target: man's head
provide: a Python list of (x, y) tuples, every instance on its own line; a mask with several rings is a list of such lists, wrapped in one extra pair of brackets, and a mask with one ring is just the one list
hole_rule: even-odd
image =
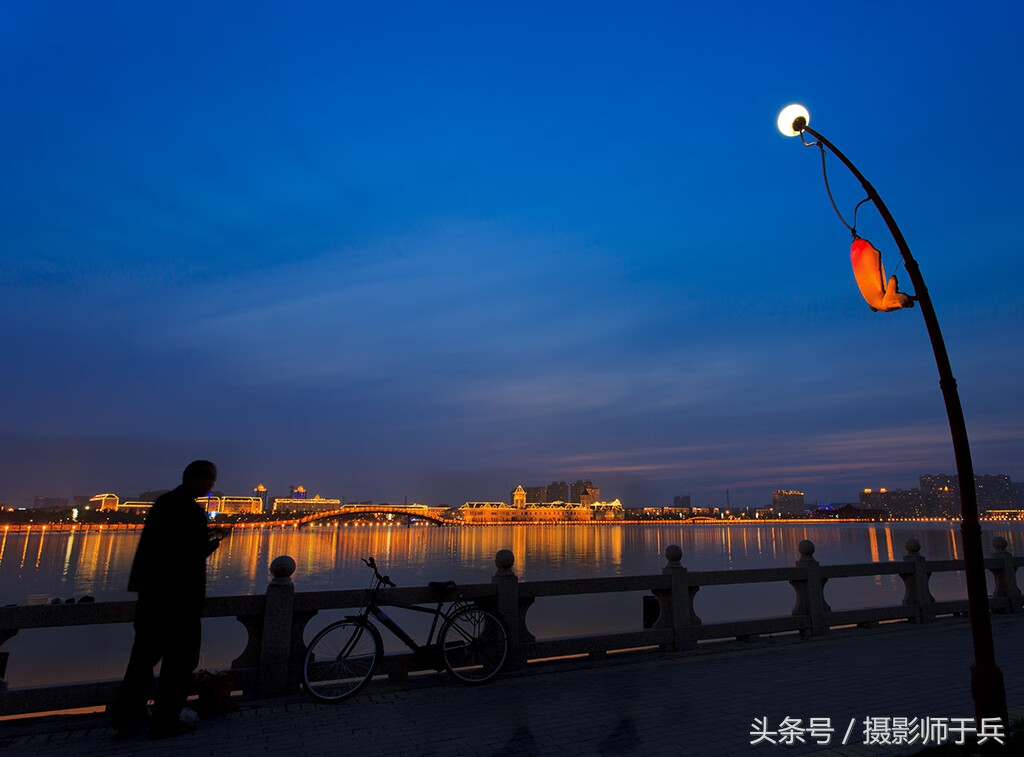
[(182, 481), (184, 487), (197, 498), (210, 493), (217, 480), (217, 469), (213, 462), (202, 460), (198, 460), (190, 463), (184, 470)]

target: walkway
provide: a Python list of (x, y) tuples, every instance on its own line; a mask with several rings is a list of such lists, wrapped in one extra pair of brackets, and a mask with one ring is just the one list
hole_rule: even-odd
[[(401, 685), (373, 682), (356, 699), (338, 706), (315, 705), (299, 697), (247, 706), (225, 719), (200, 723), (196, 733), (153, 743), (144, 736), (118, 741), (101, 715), (68, 716), (0, 723), (0, 754), (36, 757), (47, 755), (205, 755), (251, 757), (258, 754), (391, 756), (504, 755), (652, 755), (790, 757), (811, 754), (827, 756), (911, 754), (919, 746), (863, 745), (864, 718), (970, 718), (973, 714), (970, 683), (971, 642), (967, 619), (944, 619), (930, 626), (891, 625), (869, 630), (851, 628), (819, 638), (774, 637), (750, 643), (734, 642), (679, 655), (614, 657), (603, 663), (559, 663), (510, 674), (485, 687), (461, 687), (444, 676), (430, 676)], [(1024, 615), (993, 616), (997, 658), (1006, 678), (1011, 717), (1024, 718)], [(805, 731), (803, 744), (751, 744), (754, 720), (767, 717), (768, 730), (777, 731), (784, 717), (799, 718), (806, 729), (810, 718), (829, 719), (834, 732), (828, 744), (819, 744)], [(855, 723), (848, 746), (839, 746), (852, 719)], [(878, 728), (876, 739), (891, 736), (892, 728)]]

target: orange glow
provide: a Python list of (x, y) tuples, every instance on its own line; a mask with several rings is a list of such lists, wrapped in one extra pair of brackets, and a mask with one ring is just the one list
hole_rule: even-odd
[(898, 291), (898, 284), (895, 276), (891, 276), (886, 284), (885, 274), (881, 259), (881, 254), (867, 240), (857, 237), (851, 245), (851, 261), (856, 281), (864, 298), (873, 311), (888, 312), (904, 308), (911, 308), (914, 304), (910, 296)]

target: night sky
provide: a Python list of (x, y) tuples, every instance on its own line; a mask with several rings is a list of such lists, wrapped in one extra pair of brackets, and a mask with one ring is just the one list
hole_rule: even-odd
[[(801, 488), (810, 502), (851, 502), (862, 487), (915, 488), (922, 473), (956, 472), (937, 374), (919, 309), (874, 314), (859, 295), (849, 264), (850, 235), (827, 202), (818, 151), (778, 134), (775, 116), (790, 101), (808, 106), (812, 125), (843, 149), (878, 189), (902, 228), (932, 294), (961, 392), (977, 472), (1024, 478), (1022, 186), (1024, 3), (836, 2), (842, 9), (761, 3), (504, 2), (195, 3), (181, 2), (5, 3), (0, 7), (0, 409), (0, 503), (112, 491), (126, 497), (175, 484), (189, 459), (216, 460), (225, 494), (248, 494), (261, 481), (278, 497), (296, 483), (327, 497), (438, 504), (507, 499), (512, 488), (586, 477), (628, 506), (669, 503), (679, 493), (700, 504), (765, 505), (773, 488)], [(872, 207), (863, 206), (857, 227), (911, 292), (895, 246)], [(864, 193), (837, 160), (829, 174), (840, 210), (849, 218)]]

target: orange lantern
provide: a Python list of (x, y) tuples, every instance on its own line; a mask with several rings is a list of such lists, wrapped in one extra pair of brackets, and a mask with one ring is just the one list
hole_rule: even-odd
[(896, 276), (891, 276), (887, 282), (881, 260), (881, 253), (863, 238), (856, 237), (851, 247), (851, 261), (856, 281), (864, 298), (873, 311), (888, 312), (904, 308), (912, 308), (915, 304), (909, 295), (898, 291), (898, 284)]

